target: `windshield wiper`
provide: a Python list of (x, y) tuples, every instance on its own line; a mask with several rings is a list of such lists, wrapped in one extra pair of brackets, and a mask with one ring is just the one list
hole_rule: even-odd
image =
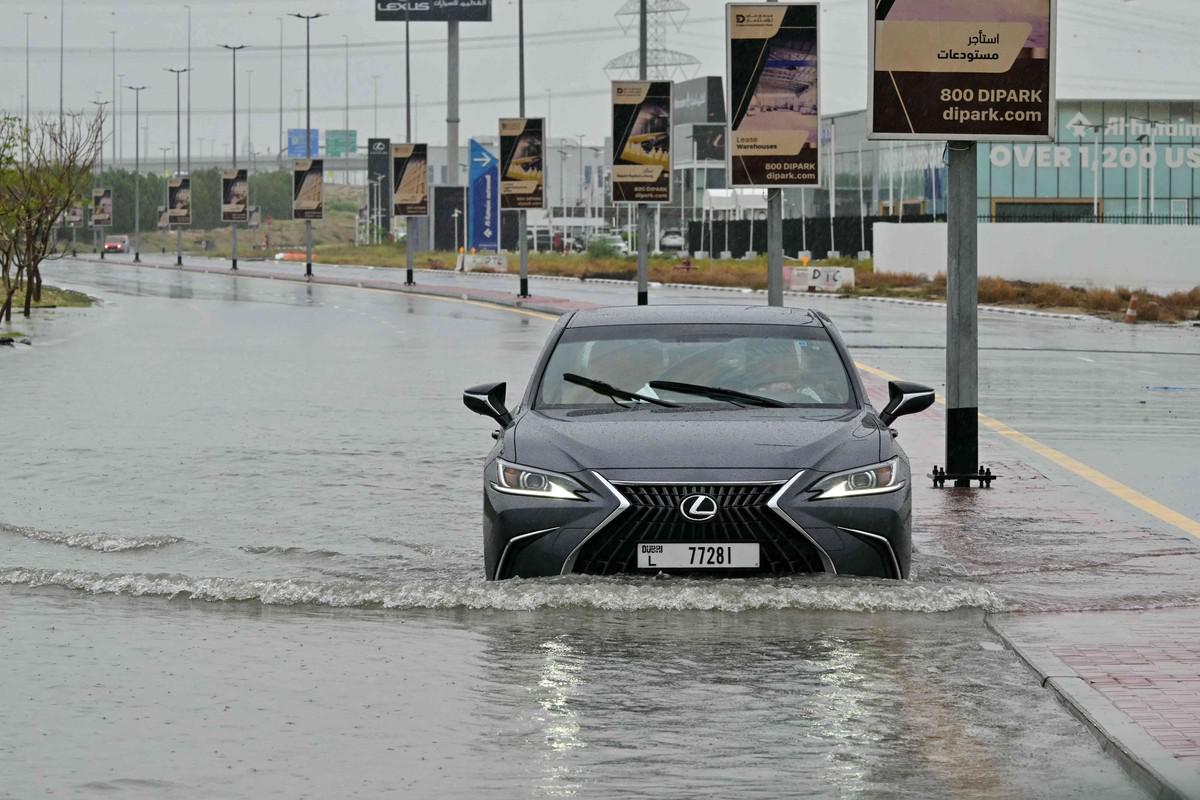
[(615, 401), (622, 400), (644, 402), (668, 408), (680, 408), (678, 404), (642, 395), (619, 388), (603, 382), (590, 379), (571, 373), (566, 373), (562, 376), (564, 381), (585, 387), (598, 394), (609, 397)]
[(767, 397), (744, 393), (729, 389), (668, 381), (650, 381), (649, 386), (654, 389), (680, 394), (694, 395), (732, 403), (736, 405), (744, 404), (762, 407), (781, 408), (791, 408), (790, 404)]

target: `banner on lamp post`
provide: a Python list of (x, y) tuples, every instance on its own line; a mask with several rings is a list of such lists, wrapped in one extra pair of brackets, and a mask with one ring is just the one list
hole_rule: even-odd
[(295, 162), (293, 173), (293, 220), (323, 220), (323, 176), (324, 163), (323, 159), (303, 159)]
[(473, 251), (499, 252), (500, 246), (500, 162), (488, 149), (475, 139), (471, 139), (469, 145), (469, 184), (470, 195), (467, 231), (467, 247)]
[(613, 153), (612, 166), (612, 198), (614, 203), (670, 203), (672, 187), (671, 175), (672, 163), (672, 84), (668, 81), (617, 81), (612, 84)]
[(812, 187), (820, 184), (819, 132), (820, 118), (818, 99), (819, 10), (816, 3), (782, 3), (764, 4), (730, 3), (727, 7), (728, 69), (730, 90), (729, 185), (735, 187)]
[(168, 182), (168, 218), (171, 225), (188, 226), (192, 224), (192, 194), (190, 177), (180, 176), (174, 176)]
[(500, 190), (501, 208), (506, 209), (542, 209), (546, 206), (544, 157), (545, 149), (545, 119), (508, 118), (500, 120)]
[(113, 226), (113, 192), (111, 188), (99, 188), (92, 191), (92, 226), (97, 228)]
[(392, 144), (392, 193), (393, 215), (397, 217), (425, 217), (429, 216), (428, 159), (428, 144)]
[(247, 222), (249, 217), (248, 206), (249, 186), (247, 170), (243, 169), (222, 171), (222, 197), (221, 216), (222, 222), (231, 224), (241, 222)]

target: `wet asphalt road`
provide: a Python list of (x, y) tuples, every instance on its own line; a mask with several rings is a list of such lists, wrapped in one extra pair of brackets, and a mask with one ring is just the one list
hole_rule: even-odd
[[(838, 579), (727, 582), (575, 579), (490, 585), (480, 581), (478, 472), (491, 426), (461, 409), (460, 388), (490, 378), (522, 386), (550, 323), (497, 310), (374, 292), (93, 265), (60, 264), (49, 270), (52, 282), (83, 287), (105, 300), (100, 308), (50, 314), (24, 326), (37, 345), (0, 354), (0, 369), (13, 396), (34, 398), (6, 443), (16, 458), (0, 521), (0, 637), (10, 678), (0, 683), (6, 733), (0, 739), (0, 798), (38, 795), (160, 797), (493, 796), (947, 797), (1138, 797), (1138, 791), (1091, 738), (982, 626), (982, 612), (1036, 599), (1045, 605), (1104, 599), (1088, 581), (1023, 572), (981, 571), (979, 544), (923, 524), (918, 541), (917, 580), (903, 585)], [(936, 373), (937, 352), (895, 347), (936, 341), (938, 312), (824, 300), (865, 362), (919, 380)], [(989, 383), (994, 415), (1018, 426), (1022, 407), (1066, 448), (1078, 416), (1061, 406), (1046, 419), (1008, 383), (1057, 373), (1075, 354), (1058, 353), (1046, 365), (1017, 353)], [(1091, 343), (1112, 335), (1098, 325), (986, 320), (985, 342)], [(909, 452), (929, 454), (937, 418), (904, 430)], [(996, 546), (1028, 549), (1010, 537)]]

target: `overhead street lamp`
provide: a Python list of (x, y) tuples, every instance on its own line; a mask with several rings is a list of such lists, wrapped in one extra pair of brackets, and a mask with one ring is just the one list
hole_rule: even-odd
[(127, 86), (126, 88), (135, 93), (135, 164), (134, 177), (135, 193), (134, 216), (135, 229), (134, 244), (134, 263), (140, 263), (140, 134), (139, 127), (140, 105), (140, 93), (149, 87), (144, 86)]
[[(177, 158), (176, 175), (182, 175), (182, 137), (181, 114), (181, 75), (190, 71), (188, 68), (165, 68), (175, 75), (177, 84), (177, 137), (176, 152)], [(177, 266), (182, 266), (182, 235), (181, 226), (176, 224)], [(168, 208), (168, 219), (170, 218)]]
[[(328, 15), (321, 13), (308, 15), (297, 13), (290, 13), (291, 16), (305, 21), (306, 31), (306, 99), (305, 144), (306, 158), (312, 159), (311, 143), (311, 21)], [(306, 220), (306, 277), (311, 278), (313, 274), (312, 269), (312, 253), (313, 249), (312, 236), (312, 220)]]
[[(232, 152), (233, 168), (236, 173), (237, 167), (237, 84), (236, 80), (237, 74), (237, 52), (245, 47), (245, 45), (231, 45), (223, 44), (219, 46), (231, 52), (233, 61), (232, 68)], [(231, 260), (231, 271), (238, 271), (238, 251), (237, 226), (236, 222), (231, 222), (231, 237), (232, 241)]]

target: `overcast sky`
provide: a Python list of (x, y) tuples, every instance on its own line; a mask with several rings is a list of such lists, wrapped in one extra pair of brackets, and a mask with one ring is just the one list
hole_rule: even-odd
[[(399, 139), (404, 133), (403, 24), (374, 22), (371, 0), (192, 0), (193, 154), (229, 151), (231, 58), (218, 44), (248, 44), (238, 58), (239, 106), (243, 115), (249, 91), (253, 92), (253, 143), (258, 153), (276, 152), (279, 133), (279, 17), (291, 12), (331, 14), (313, 23), (313, 127), (342, 128), (345, 102), (344, 35), (350, 38), (350, 127), (360, 130), (360, 143), (373, 132), (374, 75), (379, 75), (379, 134)], [(1195, 0), (1059, 0), (1059, 97), (1200, 99), (1200, 52), (1194, 33), (1200, 29), (1200, 3)], [(186, 66), (187, 18), (186, 4), (168, 0), (66, 0), (66, 106), (69, 111), (112, 96), (112, 29), (117, 31), (117, 72), (126, 74), (123, 83), (150, 86), (142, 96), (153, 158), (160, 158), (159, 146), (174, 145), (175, 81), (165, 68)], [(526, 0), (528, 114), (545, 116), (551, 95), (551, 135), (578, 137), (600, 144), (609, 123), (607, 62), (636, 46), (636, 29), (624, 34), (615, 14), (626, 0)], [(493, 23), (463, 23), (462, 137), (495, 133), (497, 117), (517, 113), (516, 0), (496, 0)], [(0, 0), (0, 68), (6, 79), (0, 93), (0, 107), (17, 113), (24, 97), (25, 12), (31, 12), (33, 114), (58, 114), (58, 0)], [(866, 106), (866, 0), (823, 0), (821, 109), (830, 114)], [(438, 144), (445, 142), (446, 53), (444, 24), (413, 24), (413, 85), (416, 96), (416, 138)], [(670, 48), (694, 55), (701, 63), (695, 74), (725, 74), (723, 0), (688, 0), (692, 10), (679, 28), (668, 24)], [(298, 90), (304, 82), (304, 22), (284, 17), (284, 125), (297, 128)], [(132, 125), (125, 125), (125, 154), (132, 153)], [(124, 91), (125, 115), (133, 117), (132, 92)], [(239, 122), (239, 139), (245, 144), (245, 116)]]

